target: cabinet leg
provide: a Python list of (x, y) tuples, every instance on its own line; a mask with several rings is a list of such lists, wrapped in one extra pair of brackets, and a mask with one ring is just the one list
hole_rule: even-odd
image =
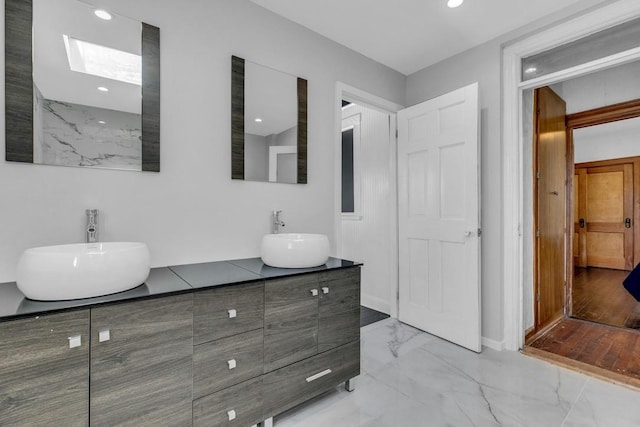
[(345, 390), (349, 392), (351, 392), (355, 390), (355, 388), (353, 384), (350, 378), (350, 380), (345, 381)]
[(260, 427), (273, 427), (274, 423), (273, 422), (273, 417), (270, 417), (259, 424)]

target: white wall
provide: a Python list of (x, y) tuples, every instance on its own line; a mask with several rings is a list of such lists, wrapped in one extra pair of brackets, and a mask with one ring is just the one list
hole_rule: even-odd
[(245, 169), (244, 174), (246, 180), (267, 181), (268, 179), (268, 157), (269, 159), (268, 149), (269, 145), (266, 138), (262, 136), (253, 134), (245, 133), (244, 138), (244, 165)]
[(567, 114), (589, 110), (595, 108), (640, 98), (640, 61), (638, 61), (566, 81), (561, 83), (561, 89), (557, 93), (567, 102)]
[(407, 105), (412, 105), (475, 82), (479, 82), (479, 99), (481, 110), (481, 198), (482, 256), (481, 260), (482, 300), (482, 336), (497, 341), (502, 341), (502, 285), (501, 274), (502, 270), (501, 247), (501, 188), (500, 109), (500, 60), (501, 48), (500, 43), (494, 41), (456, 56), (409, 76), (407, 82)]
[(620, 121), (584, 128), (574, 130), (573, 134), (574, 146), (574, 162), (579, 163), (611, 159), (640, 156), (640, 118), (627, 119), (629, 120)]
[[(161, 28), (161, 173), (148, 173), (59, 167), (0, 162), (0, 282), (15, 281), (15, 266), (22, 251), (28, 247), (84, 241), (85, 208), (101, 209), (101, 239), (106, 240), (138, 240), (147, 242), (151, 250), (153, 266), (257, 256), (261, 236), (270, 231), (270, 211), (281, 208), (288, 231), (320, 232), (333, 236), (334, 188), (334, 109), (336, 80), (404, 105), (406, 77), (244, 0), (102, 0), (99, 5), (123, 15), (143, 20)], [(230, 94), (232, 54), (306, 78), (308, 82), (308, 175), (309, 185), (296, 185), (237, 181), (230, 180)], [(0, 85), (0, 96), (4, 97), (4, 85)]]

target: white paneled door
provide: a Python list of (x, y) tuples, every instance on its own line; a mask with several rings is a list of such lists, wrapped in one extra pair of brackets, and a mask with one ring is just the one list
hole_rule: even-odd
[(399, 260), (399, 320), (477, 352), (481, 351), (480, 301), (479, 159), (478, 84), (476, 83), (398, 112)]

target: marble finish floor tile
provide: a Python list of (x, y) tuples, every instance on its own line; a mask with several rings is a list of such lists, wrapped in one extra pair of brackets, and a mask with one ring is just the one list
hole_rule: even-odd
[(547, 427), (600, 426), (623, 427), (640, 426), (640, 392), (608, 383), (514, 352), (500, 352), (485, 348), (480, 355), (403, 324), (393, 319), (387, 319), (362, 328), (362, 373), (355, 381), (355, 392), (349, 393), (340, 387), (275, 418), (275, 427), (354, 426), (388, 427), (439, 426), (525, 426)]

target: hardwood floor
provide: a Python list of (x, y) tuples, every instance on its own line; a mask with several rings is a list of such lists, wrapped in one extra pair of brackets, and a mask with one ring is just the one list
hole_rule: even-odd
[(548, 357), (557, 362), (564, 362), (565, 365), (603, 377), (636, 386), (640, 386), (640, 331), (603, 325), (581, 320), (564, 318), (560, 321), (546, 333), (528, 346), (535, 351), (531, 352), (525, 349), (524, 353), (540, 356), (535, 350), (539, 350), (556, 356)]
[(575, 272), (573, 284), (573, 317), (609, 325), (629, 328), (640, 329), (640, 303), (624, 289), (622, 282), (629, 273), (628, 271), (597, 268), (575, 268)]

